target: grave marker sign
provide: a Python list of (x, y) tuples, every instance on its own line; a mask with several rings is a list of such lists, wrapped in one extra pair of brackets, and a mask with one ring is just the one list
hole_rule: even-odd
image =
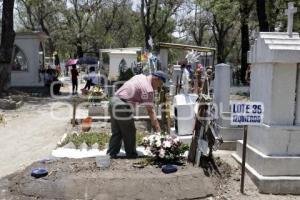
[(246, 157), (247, 137), (247, 126), (250, 125), (259, 125), (263, 124), (263, 117), (264, 107), (263, 103), (259, 102), (243, 102), (233, 101), (235, 102), (231, 102), (231, 125), (243, 125), (244, 127), (243, 151), (242, 156), (242, 164), (241, 181), (241, 185), (240, 189), (241, 193), (244, 193), (244, 181), (245, 171)]

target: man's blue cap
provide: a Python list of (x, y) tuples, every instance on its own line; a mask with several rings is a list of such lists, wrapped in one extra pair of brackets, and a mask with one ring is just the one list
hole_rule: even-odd
[(159, 70), (154, 72), (153, 71), (152, 75), (157, 77), (161, 79), (164, 83), (168, 80), (168, 75), (164, 72)]

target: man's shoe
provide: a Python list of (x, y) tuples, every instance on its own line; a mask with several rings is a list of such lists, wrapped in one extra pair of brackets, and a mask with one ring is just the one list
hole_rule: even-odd
[(132, 154), (126, 154), (126, 158), (130, 159), (134, 159), (138, 157), (138, 154), (136, 153)]
[(110, 158), (112, 159), (116, 159), (117, 158), (117, 154), (110, 154)]

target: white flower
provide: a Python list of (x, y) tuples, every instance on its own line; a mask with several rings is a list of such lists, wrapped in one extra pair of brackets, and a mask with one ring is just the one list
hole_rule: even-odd
[(163, 143), (163, 147), (166, 148), (170, 148), (171, 146), (171, 142), (169, 141), (164, 141)]
[(150, 142), (150, 145), (152, 145), (157, 141), (159, 140), (160, 142), (160, 135), (154, 134), (155, 135), (150, 135), (148, 138)]
[(161, 145), (161, 140), (159, 139), (158, 141), (157, 139), (155, 145), (158, 147), (162, 146)]
[(153, 155), (150, 148), (146, 148), (145, 151), (146, 155), (151, 156)]
[(165, 156), (165, 150), (162, 148), (161, 148), (159, 153), (159, 157), (162, 158), (166, 157)]

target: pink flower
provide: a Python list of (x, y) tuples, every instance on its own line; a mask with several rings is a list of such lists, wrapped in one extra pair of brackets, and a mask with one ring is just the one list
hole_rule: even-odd
[(168, 141), (164, 141), (163, 143), (163, 147), (166, 148), (170, 148), (171, 146), (171, 142), (167, 140)]

